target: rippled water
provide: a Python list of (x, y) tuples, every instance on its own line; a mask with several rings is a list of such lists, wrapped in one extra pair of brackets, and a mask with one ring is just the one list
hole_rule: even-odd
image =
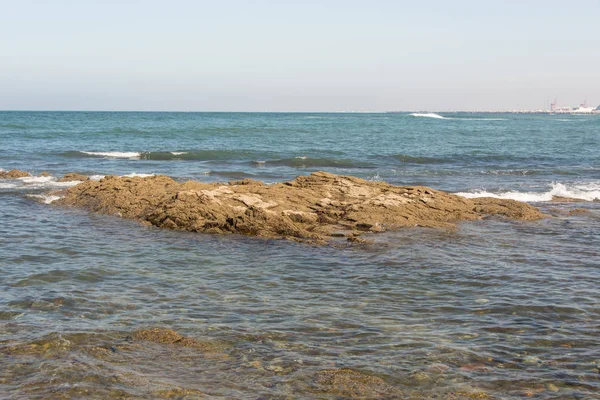
[[(361, 397), (333, 390), (317, 378), (320, 371), (347, 368), (382, 379), (396, 398), (531, 398), (577, 399), (600, 398), (600, 202), (569, 203), (535, 202), (552, 217), (531, 223), (488, 220), (461, 224), (456, 231), (410, 229), (373, 236), (373, 244), (356, 246), (340, 242), (324, 247), (247, 237), (202, 235), (145, 227), (131, 221), (52, 206), (30, 197), (57, 186), (52, 177), (44, 181), (0, 180), (0, 398), (330, 398)], [(229, 178), (202, 172), (206, 168), (275, 181), (321, 169), (404, 183), (413, 180), (451, 191), (541, 194), (558, 184), (592, 193), (599, 179), (597, 120), (576, 120), (577, 128), (560, 128), (589, 144), (590, 150), (559, 144), (554, 120), (537, 117), (500, 116), (509, 120), (467, 121), (479, 125), (460, 128), (461, 120), (421, 119), (404, 115), (349, 116), (241, 116), (213, 115), (223, 126), (202, 125), (200, 117), (165, 114), (172, 131), (155, 134), (166, 126), (150, 114), (138, 116), (71, 113), (23, 114), (3, 113), (1, 167), (60, 174), (75, 170), (91, 174), (160, 173), (209, 181)], [(140, 340), (136, 331), (152, 328), (171, 329), (203, 345), (194, 347)], [(487, 158), (449, 160), (448, 153), (458, 152), (462, 145), (486, 147)], [(121, 158), (83, 154), (79, 152), (140, 152), (140, 156)], [(539, 154), (530, 147), (516, 149), (525, 131), (525, 142), (540, 142)], [(379, 130), (386, 139), (395, 134), (397, 140), (375, 145), (372, 135)], [(173, 151), (197, 152), (186, 160), (166, 155)], [(331, 139), (319, 149), (318, 143), (326, 125)], [(360, 135), (342, 143), (336, 131)], [(530, 126), (548, 127), (546, 136), (533, 134)], [(353, 166), (319, 165), (353, 159)], [(195, 143), (190, 123), (203, 132)], [(505, 173), (531, 168), (536, 174)], [(323, 162), (296, 164), (323, 156)], [(261, 140), (259, 132), (277, 132)]]

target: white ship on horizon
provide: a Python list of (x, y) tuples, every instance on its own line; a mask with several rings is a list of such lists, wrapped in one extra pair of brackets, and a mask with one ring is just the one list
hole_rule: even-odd
[(591, 106), (591, 107), (587, 105), (587, 99), (576, 108), (566, 107), (557, 107), (557, 99), (555, 98), (554, 102), (551, 103), (549, 113), (557, 113), (580, 114), (587, 114), (600, 113), (600, 106), (596, 107)]

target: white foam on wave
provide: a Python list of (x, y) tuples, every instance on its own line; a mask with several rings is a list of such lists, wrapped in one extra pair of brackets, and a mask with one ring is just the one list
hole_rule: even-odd
[(143, 178), (155, 176), (155, 174), (153, 173), (132, 173), (128, 174), (122, 176), (124, 177), (139, 177)]
[(81, 181), (58, 182), (55, 176), (33, 176), (31, 177), (22, 177), (17, 179), (23, 183), (23, 187), (28, 188), (67, 188), (81, 183)]
[(188, 154), (188, 152), (170, 152), (171, 154), (176, 156), (181, 155)]
[(441, 115), (434, 113), (412, 113), (409, 115), (416, 117), (422, 117), (440, 119), (449, 119), (449, 118), (441, 116)]
[(0, 189), (8, 189), (15, 188), (19, 185), (17, 185), (13, 183), (4, 182), (0, 182)]
[(257, 164), (261, 165), (266, 164), (266, 161), (264, 160), (255, 160), (254, 163)]
[(81, 151), (81, 153), (93, 156), (97, 156), (111, 158), (122, 158), (135, 159), (140, 158), (141, 154), (140, 152), (95, 152)]
[(308, 156), (297, 156), (294, 158), (298, 159), (305, 160), (309, 158)]
[(62, 198), (62, 196), (53, 195), (33, 194), (32, 195), (28, 195), (28, 197), (36, 199), (38, 199), (45, 204), (49, 204)]
[(489, 197), (501, 199), (509, 199), (527, 202), (545, 202), (552, 201), (554, 197), (560, 197), (577, 199), (581, 199), (589, 201), (596, 201), (600, 200), (600, 183), (593, 183), (588, 183), (570, 184), (566, 185), (561, 183), (553, 183), (551, 189), (545, 192), (520, 192), (516, 191), (496, 192), (496, 193), (483, 190), (479, 190), (471, 192), (464, 192), (454, 193), (460, 196), (468, 198), (472, 198)]
[(26, 184), (47, 183), (55, 180), (57, 179), (52, 176), (33, 176), (29, 177), (25, 177), (17, 178)]

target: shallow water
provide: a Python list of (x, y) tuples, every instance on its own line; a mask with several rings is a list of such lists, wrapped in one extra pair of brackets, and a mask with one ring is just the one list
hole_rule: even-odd
[[(0, 180), (0, 398), (344, 398), (315, 377), (322, 370), (348, 368), (381, 378), (401, 398), (599, 398), (600, 386), (600, 265), (600, 203), (593, 201), (574, 203), (534, 202), (553, 217), (531, 223), (488, 220), (461, 224), (456, 231), (411, 229), (371, 236), (372, 244), (356, 246), (340, 242), (324, 247), (247, 237), (202, 235), (144, 227), (135, 222), (48, 205), (33, 197), (58, 186), (53, 177), (44, 181)], [(491, 121), (467, 120), (472, 126), (459, 126), (466, 121), (396, 115), (229, 115), (38, 113), (0, 113), (3, 144), (0, 155), (2, 169), (21, 168), (37, 173), (47, 170), (55, 176), (71, 171), (95, 174), (160, 173), (209, 181), (225, 179), (220, 175), (202, 172), (204, 167), (275, 181), (321, 169), (402, 183), (425, 183), (441, 189), (474, 193), (476, 189), (492, 192), (544, 193), (560, 182), (572, 191), (577, 185), (591, 196), (599, 178), (597, 119), (576, 120), (577, 128), (564, 131), (592, 147), (586, 150), (557, 137), (557, 122), (548, 117), (500, 115)], [(136, 330), (167, 327), (207, 345), (208, 350), (135, 339)], [(204, 149), (216, 152), (182, 160), (163, 155), (128, 158), (81, 155), (72, 152), (166, 152)], [(320, 157), (329, 160), (350, 160), (361, 165), (342, 166), (293, 164)], [(485, 149), (487, 155), (466, 160), (447, 156), (470, 146)], [(526, 170), (530, 163), (536, 174), (493, 174), (489, 171)], [(526, 146), (536, 138), (542, 144), (539, 153)], [(531, 133), (534, 127), (548, 133), (543, 137)], [(412, 159), (386, 156), (407, 153)], [(403, 140), (380, 140), (398, 134)], [(517, 142), (528, 131), (523, 148)]]

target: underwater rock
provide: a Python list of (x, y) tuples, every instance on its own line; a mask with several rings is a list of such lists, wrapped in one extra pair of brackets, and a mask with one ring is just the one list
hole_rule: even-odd
[(132, 336), (134, 340), (142, 340), (160, 344), (177, 345), (175, 346), (189, 347), (204, 351), (215, 351), (220, 347), (213, 342), (203, 342), (192, 338), (186, 337), (171, 329), (159, 328), (154, 328), (152, 329), (143, 329), (135, 331)]
[(347, 368), (337, 369), (322, 370), (317, 372), (314, 377), (314, 381), (320, 391), (338, 396), (354, 398), (387, 398), (393, 394), (398, 395), (397, 390), (393, 387), (385, 383), (383, 379), (379, 377), (367, 374)]
[(403, 187), (323, 172), (316, 172), (309, 176), (301, 176), (292, 181), (270, 185), (248, 179), (240, 182), (206, 184), (194, 181), (179, 183), (167, 176), (135, 177), (107, 176), (99, 181), (88, 180), (64, 191), (64, 197), (53, 204), (83, 208), (93, 212), (116, 215), (158, 227), (195, 232), (218, 233), (232, 233), (272, 238), (280, 238), (317, 243), (324, 243), (334, 237), (354, 238), (362, 234), (414, 226), (453, 229), (457, 221), (476, 220), (491, 216), (524, 220), (533, 220), (545, 217), (537, 208), (518, 201), (487, 198), (470, 199), (420, 186)]

